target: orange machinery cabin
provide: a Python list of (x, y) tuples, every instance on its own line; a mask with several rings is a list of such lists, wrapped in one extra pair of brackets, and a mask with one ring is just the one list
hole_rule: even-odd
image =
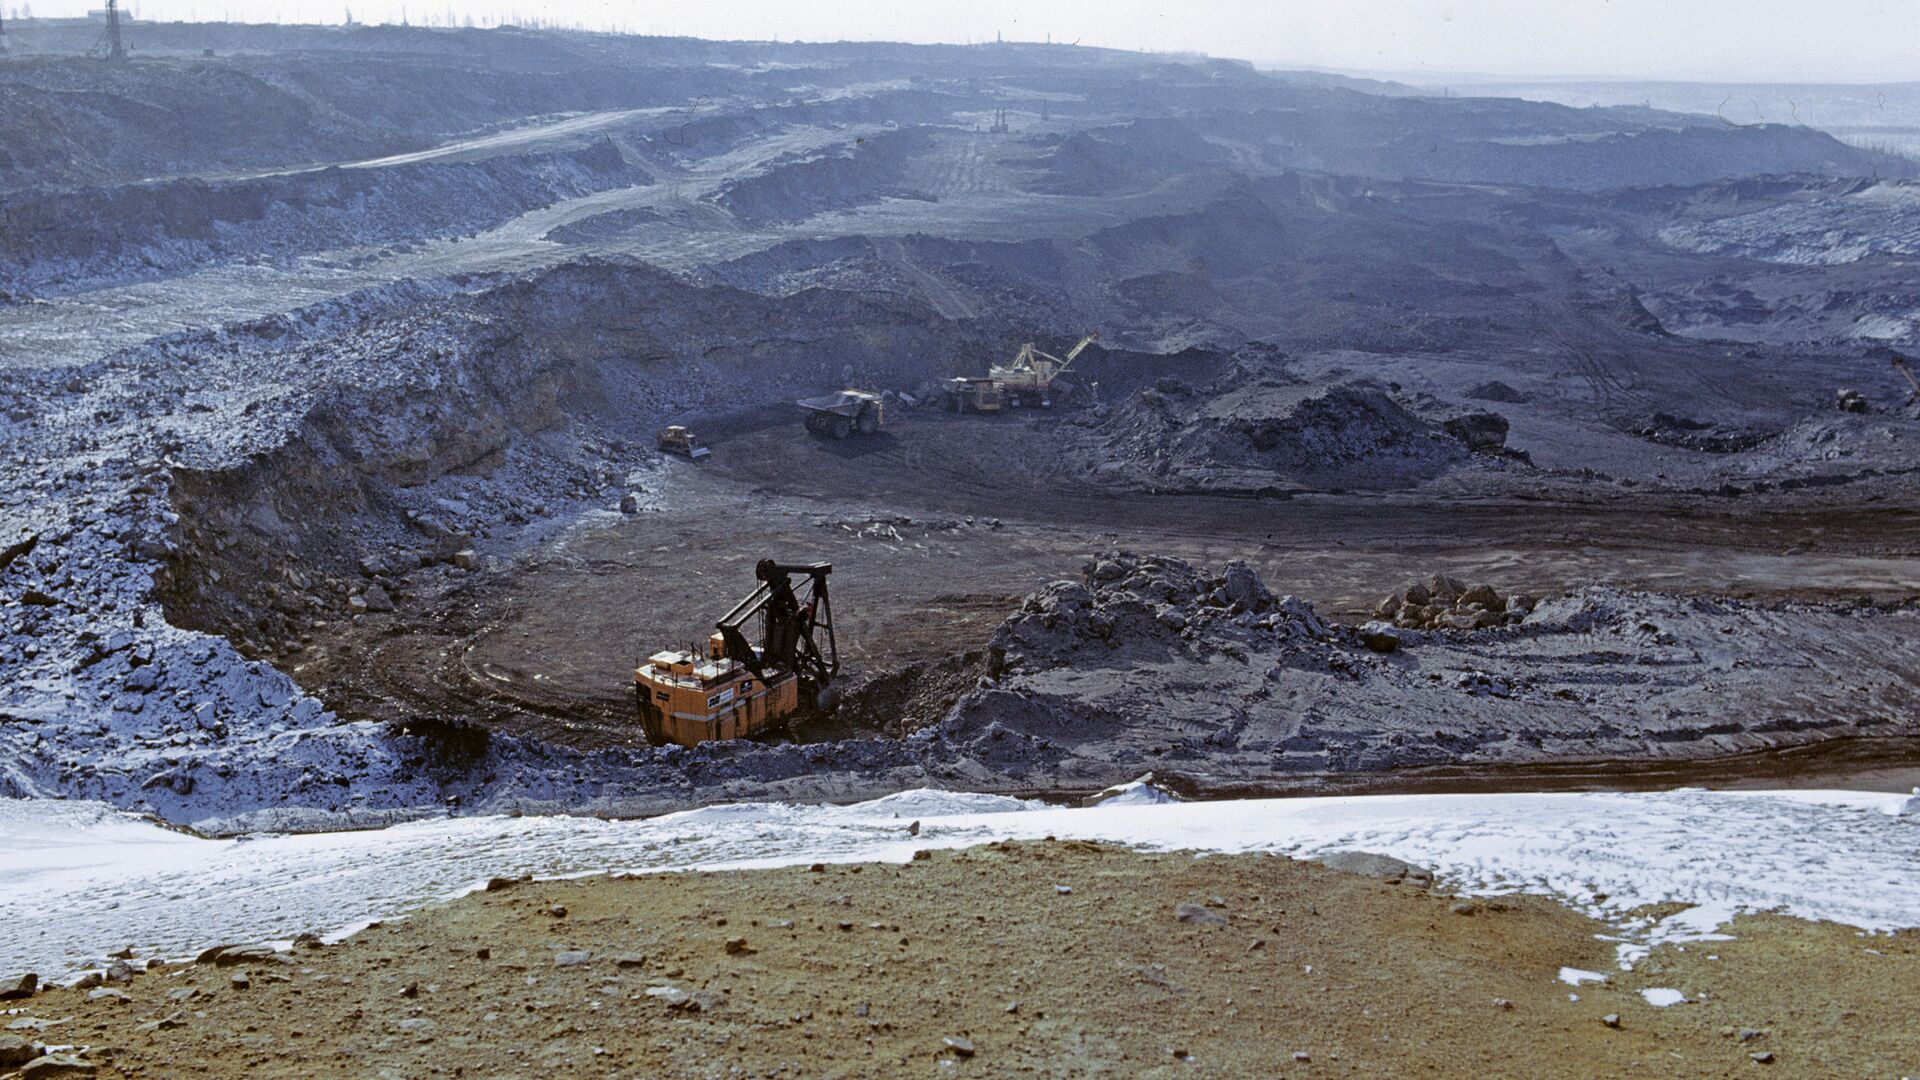
[(799, 676), (791, 672), (776, 674), (770, 682), (757, 677), (741, 663), (726, 656), (723, 635), (717, 632), (710, 636), (707, 656), (672, 650), (655, 653), (635, 673), (636, 691), (643, 729), (654, 744), (672, 742), (691, 747), (703, 741), (750, 737), (793, 715), (799, 708)]

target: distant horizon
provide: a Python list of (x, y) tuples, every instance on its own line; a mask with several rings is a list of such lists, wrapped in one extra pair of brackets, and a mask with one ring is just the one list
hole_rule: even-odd
[[(996, 40), (1077, 44), (1148, 54), (1189, 53), (1250, 62), (1262, 69), (1312, 71), (1438, 87), (1450, 82), (1703, 83), (1866, 85), (1920, 81), (1920, 56), (1911, 9), (1901, 0), (1830, 0), (1816, 8), (1790, 0), (1586, 0), (1546, 10), (1527, 0), (1481, 0), (1468, 6), (1442, 0), (1293, 0), (1285, 4), (1232, 0), (1182, 6), (1137, 0), (1060, 0), (1038, 5), (1007, 0), (977, 0), (963, 10), (881, 0), (767, 0), (749, 5), (718, 0), (657, 0), (642, 9), (600, 0), (562, 0), (533, 7), (485, 0), (463, 5), (397, 0), (276, 0), (231, 7), (216, 0), (149, 0), (124, 5), (131, 17), (144, 22), (343, 25), (350, 11), (356, 24), (443, 27), (545, 24), (584, 31), (736, 41), (881, 42), (964, 46)], [(0, 0), (5, 17), (83, 18), (105, 0)]]

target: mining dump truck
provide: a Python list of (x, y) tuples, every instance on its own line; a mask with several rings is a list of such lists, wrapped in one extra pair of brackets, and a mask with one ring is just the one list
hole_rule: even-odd
[(798, 400), (797, 404), (805, 411), (805, 427), (813, 434), (842, 440), (853, 433), (876, 434), (884, 427), (884, 404), (880, 395), (866, 391), (845, 389), (837, 393)]
[(759, 587), (718, 622), (702, 654), (692, 649), (655, 652), (634, 673), (640, 725), (651, 744), (693, 746), (709, 740), (747, 738), (775, 727), (817, 706), (839, 669), (827, 584), (832, 568), (828, 563), (784, 564), (765, 558), (755, 566)]
[(683, 426), (673, 425), (660, 430), (656, 436), (657, 447), (661, 452), (674, 454), (696, 460), (709, 456), (710, 450), (699, 445), (690, 431)]
[(957, 412), (997, 412), (1003, 408), (1048, 407), (1075, 389), (1073, 381), (1063, 377), (1073, 362), (1100, 334), (1094, 330), (1082, 338), (1063, 358), (1041, 351), (1032, 343), (1023, 344), (1011, 364), (991, 365), (985, 378), (964, 376), (949, 379), (944, 390), (947, 409)]

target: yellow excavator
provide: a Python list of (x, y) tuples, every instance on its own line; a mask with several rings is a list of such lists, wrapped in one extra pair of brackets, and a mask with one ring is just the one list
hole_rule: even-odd
[[(817, 706), (839, 670), (827, 581), (833, 567), (829, 563), (787, 564), (764, 558), (756, 566), (757, 588), (717, 623), (704, 652), (667, 650), (654, 653), (634, 672), (639, 721), (650, 744), (673, 743), (690, 747), (706, 741), (753, 737)], [(748, 635), (757, 630), (757, 642)]]
[(991, 365), (987, 377), (956, 377), (948, 380), (945, 389), (945, 403), (950, 412), (997, 412), (1003, 408), (1050, 407), (1057, 398), (1071, 389), (1071, 381), (1060, 379), (1074, 361), (1100, 335), (1097, 330), (1088, 333), (1061, 358), (1040, 350), (1031, 342), (1022, 345), (1011, 364)]

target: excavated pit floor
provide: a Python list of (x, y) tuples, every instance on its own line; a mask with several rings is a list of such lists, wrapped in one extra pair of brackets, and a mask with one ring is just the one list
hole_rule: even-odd
[[(507, 731), (583, 748), (639, 742), (630, 714), (631, 669), (647, 652), (697, 641), (750, 584), (753, 562), (764, 557), (832, 561), (836, 631), (848, 675), (859, 679), (977, 651), (1025, 594), (1049, 580), (1074, 577), (1094, 552), (1117, 545), (1213, 565), (1245, 557), (1277, 591), (1296, 593), (1333, 618), (1360, 622), (1381, 594), (1436, 572), (1494, 584), (1506, 592), (1556, 593), (1594, 584), (1765, 601), (1887, 599), (1920, 593), (1919, 516), (1910, 511), (1729, 513), (1506, 502), (1424, 504), (1409, 498), (1322, 495), (1286, 499), (1101, 493), (1050, 475), (1043, 459), (1054, 417), (957, 418), (933, 411), (901, 412), (883, 437), (835, 443), (808, 438), (785, 410), (767, 408), (702, 428), (715, 453), (700, 463), (672, 461), (650, 512), (592, 515), (506, 572), (479, 575), (438, 604), (363, 617), (287, 664), (297, 679), (345, 714), (385, 719), (430, 715), (476, 719)], [(1576, 788), (1823, 778), (1899, 791), (1920, 782), (1920, 748), (1911, 740), (1845, 740), (1833, 746), (1698, 761), (1447, 768), (1309, 783), (1372, 790), (1481, 790), (1523, 784)], [(845, 718), (815, 721), (783, 734), (806, 741), (873, 733)]]

